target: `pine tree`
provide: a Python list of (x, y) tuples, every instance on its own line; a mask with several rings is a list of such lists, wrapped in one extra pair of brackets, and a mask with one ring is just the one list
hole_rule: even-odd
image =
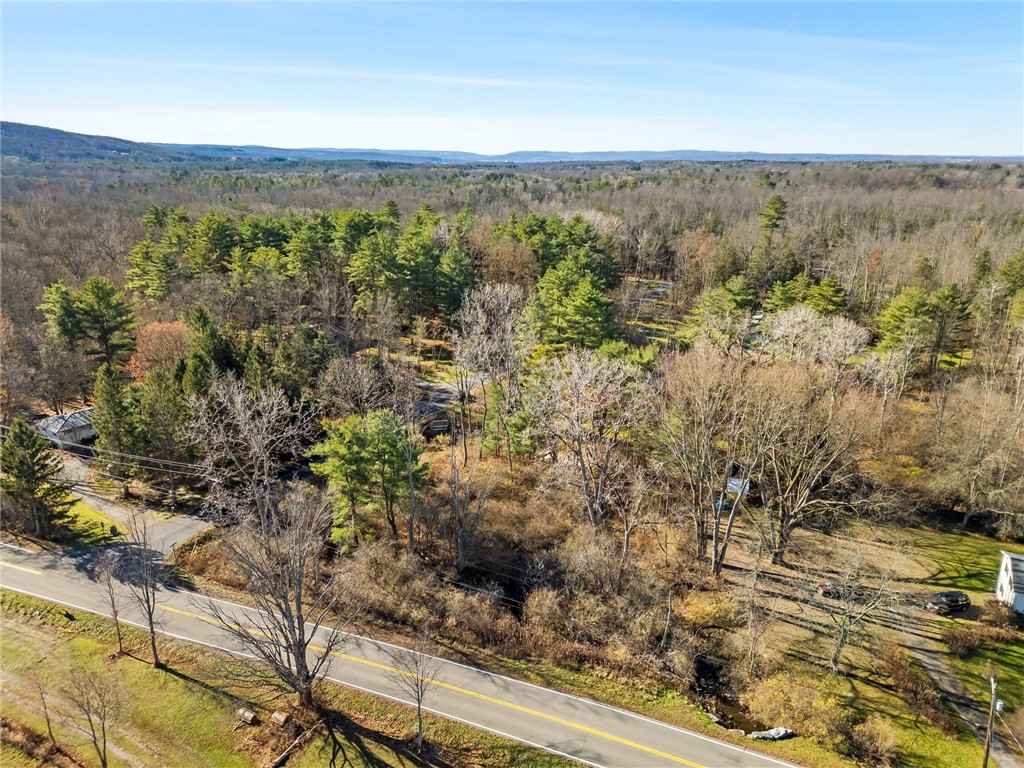
[(31, 521), (36, 536), (43, 537), (69, 517), (69, 511), (74, 502), (70, 495), (71, 485), (60, 480), (63, 464), (50, 448), (46, 440), (28, 423), (20, 419), (15, 419), (0, 446), (0, 463), (3, 467), (4, 473), (0, 480), (0, 487), (12, 509)]
[(120, 293), (108, 279), (100, 277), (89, 277), (75, 296), (74, 306), (82, 336), (91, 344), (84, 349), (85, 353), (112, 365), (135, 347), (132, 335), (135, 324), (131, 308)]
[(107, 363), (98, 369), (93, 394), (93, 411), (92, 424), (97, 433), (98, 461), (113, 474), (123, 478), (123, 495), (128, 496), (128, 476), (134, 466), (128, 455), (136, 453), (138, 428), (131, 395), (121, 376)]
[(368, 450), (368, 439), (363, 418), (354, 415), (339, 424), (325, 423), (326, 439), (310, 448), (306, 455), (313, 457), (322, 457), (324, 461), (310, 464), (315, 474), (328, 478), (330, 489), (334, 496), (337, 509), (347, 507), (349, 522), (348, 538), (353, 539), (357, 537), (356, 509), (359, 504), (368, 500), (371, 481), (372, 458)]

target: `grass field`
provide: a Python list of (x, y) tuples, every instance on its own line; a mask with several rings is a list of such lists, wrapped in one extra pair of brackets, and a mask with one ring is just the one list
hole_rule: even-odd
[[(187, 765), (224, 767), (266, 765), (294, 738), (268, 726), (236, 730), (235, 712), (241, 705), (256, 710), (266, 723), (273, 707), (286, 708), (286, 701), (269, 704), (264, 691), (241, 690), (225, 674), (236, 662), (229, 657), (192, 644), (162, 639), (162, 655), (170, 668), (156, 671), (144, 658), (147, 639), (138, 629), (126, 628), (126, 647), (132, 655), (117, 656), (112, 623), (107, 619), (0, 589), (0, 632), (3, 638), (3, 714), (44, 734), (46, 726), (32, 678), (42, 679), (50, 693), (50, 704), (57, 710), (68, 709), (60, 691), (70, 669), (85, 669), (117, 680), (124, 699), (123, 713), (112, 733), (110, 766), (152, 766)], [(339, 750), (337, 764), (349, 766), (427, 766), (410, 749), (415, 719), (413, 709), (340, 686), (325, 685), (321, 693), (326, 704), (339, 715), (338, 742), (318, 735), (288, 765), (326, 766), (335, 744)], [(537, 766), (555, 768), (571, 765), (567, 761), (454, 722), (428, 716), (426, 732), (434, 756), (429, 765), (466, 766)], [(57, 740), (89, 765), (97, 763), (89, 740), (61, 715), (51, 718)], [(9, 758), (4, 752), (2, 765), (37, 765), (37, 761), (25, 762), (17, 752)]]
[(80, 547), (101, 546), (111, 542), (110, 525), (117, 525), (116, 521), (83, 501), (77, 500), (71, 511), (72, 519), (68, 527), (73, 536), (70, 547)]

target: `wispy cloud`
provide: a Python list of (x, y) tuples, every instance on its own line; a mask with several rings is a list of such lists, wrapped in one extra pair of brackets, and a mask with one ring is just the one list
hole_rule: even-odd
[(18, 61), (58, 63), (78, 66), (89, 65), (157, 69), (173, 71), (187, 70), (197, 72), (233, 74), (258, 74), (291, 77), (310, 77), (416, 83), (430, 83), (478, 87), (592, 91), (603, 90), (601, 86), (579, 82), (538, 79), (520, 79), (453, 75), (433, 73), (309, 66), (199, 62), (109, 58), (100, 57), (80, 58), (54, 56), (34, 57), (12, 57), (8, 60)]

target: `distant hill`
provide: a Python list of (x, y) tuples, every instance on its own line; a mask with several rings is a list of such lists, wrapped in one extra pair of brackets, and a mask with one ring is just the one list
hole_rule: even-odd
[(74, 162), (95, 160), (146, 162), (196, 162), (195, 153), (180, 153), (153, 145), (134, 142), (116, 138), (78, 134), (55, 129), (12, 122), (4, 121), (0, 123), (0, 153), (5, 157), (17, 157), (26, 161), (37, 162), (53, 161), (58, 162)]
[(252, 145), (240, 145), (139, 143), (121, 139), (72, 133), (55, 129), (4, 121), (0, 125), (0, 154), (6, 157), (18, 157), (28, 161), (54, 161), (69, 162), (97, 160), (166, 163), (197, 163), (215, 160), (259, 161), (276, 160), (309, 161), (360, 161), (426, 164), (499, 164), (576, 162), (710, 161), (811, 162), (980, 162), (984, 161), (1023, 162), (1024, 156), (964, 156), (737, 152), (692, 150), (573, 152), (547, 151), (519, 151), (495, 156), (455, 151), (306, 148), (287, 149)]

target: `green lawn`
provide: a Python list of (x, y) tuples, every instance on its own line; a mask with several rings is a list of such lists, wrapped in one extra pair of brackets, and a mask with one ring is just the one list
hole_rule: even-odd
[[(109, 619), (0, 589), (0, 632), (3, 638), (4, 714), (44, 734), (46, 725), (29, 681), (31, 674), (39, 674), (55, 694), (72, 667), (100, 671), (117, 679), (125, 697), (124, 713), (111, 740), (118, 752), (111, 756), (110, 766), (247, 766), (268, 764), (267, 753), (255, 757), (242, 750), (243, 739), (254, 732), (248, 729), (236, 730), (235, 712), (241, 705), (257, 710), (265, 722), (271, 713), (260, 705), (257, 693), (241, 691), (225, 677), (236, 662), (227, 656), (192, 644), (162, 639), (162, 656), (170, 668), (165, 671), (156, 670), (146, 661), (148, 637), (136, 628), (126, 627), (126, 647), (132, 655), (116, 657), (113, 625)], [(340, 730), (338, 766), (428, 766), (408, 750), (415, 733), (414, 709), (341, 686), (324, 685), (321, 696), (333, 711), (345, 714), (346, 726)], [(427, 739), (440, 754), (440, 765), (463, 766), (566, 768), (576, 764), (444, 718), (427, 718)], [(326, 736), (315, 738), (302, 754), (296, 754), (288, 764), (309, 767), (327, 765), (332, 753), (332, 742)], [(91, 764), (96, 760), (91, 745), (79, 731), (54, 723), (57, 740)], [(3, 766), (36, 765), (4, 751)], [(273, 757), (292, 740), (288, 736)], [(283, 708), (287, 700), (268, 705)]]
[(74, 548), (82, 547), (101, 546), (109, 543), (113, 540), (109, 532), (111, 525), (118, 525), (116, 521), (83, 501), (78, 500), (70, 511), (72, 518), (67, 526), (73, 537), (68, 546)]
[(1004, 700), (1007, 710), (1015, 710), (1024, 704), (1024, 640), (1018, 635), (1016, 642), (995, 644), (989, 643), (962, 658), (947, 653), (946, 661), (957, 673), (960, 679), (978, 701), (988, 701), (990, 696), (990, 684), (986, 673), (990, 668), (994, 670), (998, 680), (998, 697)]
[(920, 527), (912, 531), (913, 545), (918, 554), (931, 561), (931, 571), (924, 581), (937, 588), (959, 589), (980, 597), (994, 592), (1001, 557), (1000, 550), (1024, 553), (1024, 545), (1003, 542), (978, 534), (957, 530), (936, 530)]

